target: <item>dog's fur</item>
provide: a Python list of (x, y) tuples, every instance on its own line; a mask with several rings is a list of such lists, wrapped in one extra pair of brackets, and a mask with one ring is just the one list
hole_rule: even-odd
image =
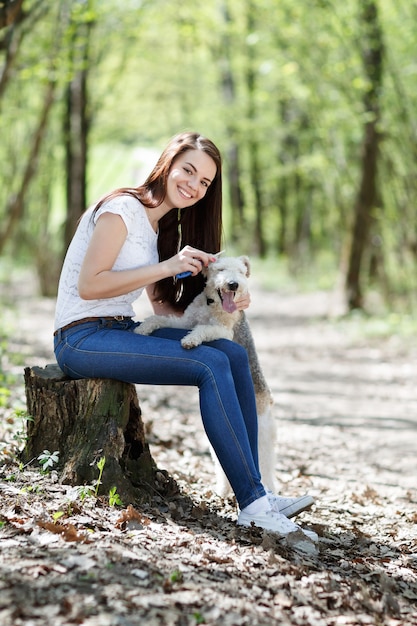
[[(235, 296), (247, 293), (250, 264), (248, 257), (221, 257), (202, 270), (207, 280), (204, 291), (195, 298), (181, 317), (173, 315), (163, 316), (153, 315), (147, 318), (135, 329), (136, 333), (147, 335), (160, 328), (167, 327), (191, 329), (181, 341), (184, 348), (190, 349), (208, 341), (223, 338), (233, 340), (245, 347), (247, 351), (255, 390), (258, 419), (259, 461), (263, 484), (269, 489), (274, 490), (275, 447), (276, 435), (271, 409), (273, 402), (272, 396), (261, 369), (254, 342), (245, 313), (237, 310), (234, 304)], [(217, 482), (216, 491), (224, 497), (230, 492), (230, 486), (212, 450), (212, 455), (215, 461)]]

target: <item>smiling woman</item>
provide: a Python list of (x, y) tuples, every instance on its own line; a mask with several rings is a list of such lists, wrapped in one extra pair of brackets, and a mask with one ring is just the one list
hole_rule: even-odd
[[(234, 342), (223, 338), (194, 347), (191, 353), (180, 344), (187, 329), (163, 328), (148, 336), (133, 333), (140, 323), (134, 321), (133, 303), (146, 287), (155, 312), (183, 314), (185, 309), (204, 288), (203, 268), (214, 262), (220, 249), (222, 226), (222, 195), (221, 158), (215, 144), (196, 133), (182, 133), (171, 140), (144, 184), (136, 188), (121, 188), (106, 196), (84, 214), (68, 250), (59, 282), (55, 322), (54, 345), (57, 360), (63, 372), (73, 379), (92, 378), (114, 379), (128, 383), (197, 386), (199, 390), (202, 421), (210, 442), (233, 489), (241, 510), (237, 523), (244, 525), (256, 524), (285, 536), (299, 528), (280, 513), (277, 496), (268, 497), (260, 476), (258, 458), (258, 428), (255, 395), (246, 349)], [(236, 309), (241, 312), (249, 306), (250, 296), (246, 293), (233, 301)], [(191, 272), (189, 279), (177, 280), (176, 275)]]
[(216, 174), (216, 167), (211, 157), (203, 152), (196, 150), (191, 150), (178, 157), (174, 162), (168, 177), (167, 188), (167, 196), (165, 202), (172, 207), (184, 208), (200, 200), (206, 193)]

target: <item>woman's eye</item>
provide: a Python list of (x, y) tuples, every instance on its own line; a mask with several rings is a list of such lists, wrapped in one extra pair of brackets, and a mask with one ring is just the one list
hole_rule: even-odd
[(201, 184), (205, 187), (207, 188), (208, 186), (207, 182), (205, 181), (201, 181)]

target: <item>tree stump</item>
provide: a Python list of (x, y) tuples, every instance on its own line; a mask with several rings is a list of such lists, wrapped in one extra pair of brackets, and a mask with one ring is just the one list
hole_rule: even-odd
[(156, 491), (164, 492), (175, 491), (175, 481), (156, 467), (146, 442), (143, 422), (135, 385), (108, 379), (89, 379), (73, 380), (64, 375), (57, 364), (51, 364), (43, 368), (37, 367), (25, 368), (25, 388), (29, 418), (27, 428), (27, 442), (22, 454), (22, 461), (28, 462), (37, 457), (45, 450), (60, 452), (58, 468), (63, 483), (74, 485), (93, 484), (98, 478), (97, 460), (106, 457), (99, 492), (106, 494), (115, 486), (124, 504), (142, 501)]

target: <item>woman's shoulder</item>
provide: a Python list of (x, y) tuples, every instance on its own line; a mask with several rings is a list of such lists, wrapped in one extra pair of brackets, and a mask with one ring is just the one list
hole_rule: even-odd
[(94, 221), (96, 222), (99, 217), (104, 213), (108, 212), (120, 215), (128, 225), (134, 221), (138, 214), (146, 211), (139, 199), (131, 194), (126, 193), (122, 193), (105, 200), (98, 209), (94, 212)]
[(143, 206), (139, 199), (131, 193), (126, 192), (124, 193), (120, 193), (104, 200), (100, 207), (98, 211), (102, 210), (107, 211), (127, 210), (132, 209), (137, 211), (139, 207), (143, 207)]

